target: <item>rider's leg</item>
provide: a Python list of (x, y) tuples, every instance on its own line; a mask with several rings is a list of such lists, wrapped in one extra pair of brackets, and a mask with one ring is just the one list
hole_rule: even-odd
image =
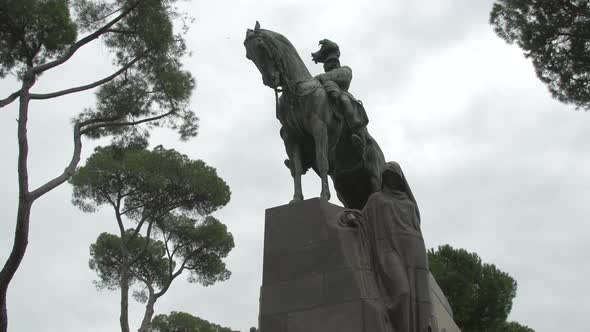
[(351, 131), (352, 131), (351, 140), (354, 146), (358, 148), (364, 148), (365, 143), (366, 145), (367, 131), (365, 125), (359, 121), (358, 117), (355, 112), (355, 106), (348, 96), (343, 93), (340, 100), (341, 105), (343, 114), (348, 125)]

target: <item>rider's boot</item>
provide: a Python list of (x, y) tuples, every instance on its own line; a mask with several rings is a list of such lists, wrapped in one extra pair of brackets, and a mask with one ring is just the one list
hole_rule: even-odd
[(367, 131), (365, 126), (358, 118), (355, 113), (356, 109), (353, 103), (347, 95), (343, 94), (341, 97), (341, 102), (342, 112), (344, 116), (345, 120), (349, 127), (352, 133), (351, 138), (352, 145), (359, 151), (363, 151), (366, 143)]

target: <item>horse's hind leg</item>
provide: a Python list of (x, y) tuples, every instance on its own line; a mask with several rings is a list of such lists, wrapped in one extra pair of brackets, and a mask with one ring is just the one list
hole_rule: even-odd
[(330, 199), (330, 195), (328, 177), (329, 166), (328, 155), (328, 137), (327, 128), (324, 122), (318, 121), (314, 121), (312, 129), (315, 144), (316, 160), (317, 169), (321, 179), (321, 184), (322, 186), (321, 191), (320, 198), (328, 200)]

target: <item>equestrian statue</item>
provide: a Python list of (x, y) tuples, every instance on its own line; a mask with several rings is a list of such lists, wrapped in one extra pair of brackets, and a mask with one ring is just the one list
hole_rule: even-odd
[[(255, 28), (247, 30), (245, 41), (246, 57), (253, 62), (261, 73), (263, 84), (275, 90), (276, 116), (282, 126), (280, 132), (288, 157), (285, 162), (294, 180), (294, 201), (302, 200), (301, 176), (311, 167), (321, 178), (321, 198), (330, 199), (328, 176), (332, 178), (337, 195), (345, 208), (323, 209), (322, 217), (312, 218), (312, 205), (303, 204), (277, 208), (284, 212), (267, 213), (267, 224), (265, 236), (265, 274), (275, 276), (285, 272), (289, 279), (273, 279), (263, 282), (260, 319), (262, 332), (273, 332), (277, 326), (289, 325), (284, 310), (293, 306), (296, 330), (315, 330), (393, 332), (461, 332), (452, 319), (452, 312), (444, 295), (429, 272), (427, 256), (421, 228), (421, 218), (417, 203), (400, 165), (395, 162), (386, 163), (380, 147), (367, 130), (368, 118), (363, 104), (349, 92), (352, 76), (351, 68), (340, 64), (340, 46), (327, 39), (320, 40), (320, 50), (310, 54), (314, 63), (322, 63), (325, 72), (313, 77), (293, 46), (282, 34), (261, 28), (257, 21)], [(322, 297), (311, 297), (307, 307), (295, 291), (292, 298), (277, 290), (286, 288), (294, 282), (308, 293), (324, 287), (345, 287), (345, 294), (361, 294), (357, 302), (356, 297), (346, 298), (347, 303), (366, 303), (358, 309), (337, 309), (331, 301), (321, 302)], [(314, 221), (302, 223), (300, 231), (296, 232), (299, 240), (286, 239), (291, 232), (275, 233), (279, 227), (270, 225), (287, 225), (281, 220), (308, 219)], [(339, 265), (337, 273), (329, 269), (331, 264), (314, 264), (328, 247), (331, 259), (341, 254), (346, 257), (346, 267)], [(273, 263), (267, 264), (267, 244), (269, 251), (295, 265), (283, 270)], [(321, 228), (325, 234), (316, 236), (316, 221), (332, 226)], [(349, 322), (366, 322), (364, 330), (353, 324), (345, 325), (347, 315), (353, 318)], [(349, 276), (347, 286), (327, 276)], [(291, 260), (295, 253), (307, 253), (306, 259)], [(268, 308), (281, 303), (288, 303), (279, 310), (274, 311)], [(337, 327), (324, 328), (322, 324), (344, 322)], [(291, 253), (285, 244), (276, 245), (283, 241), (295, 247)], [(299, 268), (314, 274), (292, 273)], [(359, 289), (371, 289), (371, 297), (364, 293)], [(301, 214), (301, 206), (306, 206), (310, 212)], [(304, 317), (319, 317), (307, 321)], [(282, 288), (274, 287), (279, 281)]]
[(351, 68), (340, 64), (340, 50), (338, 44), (326, 39), (320, 41), (320, 50), (312, 54), (312, 60), (316, 63), (322, 63), (325, 72), (314, 77), (310, 73), (294, 47), (287, 38), (278, 33), (261, 28), (257, 21), (254, 30), (248, 29), (244, 43), (247, 58), (254, 62), (262, 76), (263, 84), (275, 90), (276, 102), (276, 116), (282, 125), (280, 134), (284, 142), (288, 158), (285, 162), (294, 180), (294, 192), (293, 201), (302, 200), (301, 176), (311, 167), (321, 178), (321, 198), (330, 199), (328, 176), (332, 178), (337, 195), (346, 208), (362, 209), (371, 194), (380, 190), (382, 181), (382, 171), (385, 160), (380, 147), (367, 131), (368, 119), (363, 104), (348, 91), (352, 78)]

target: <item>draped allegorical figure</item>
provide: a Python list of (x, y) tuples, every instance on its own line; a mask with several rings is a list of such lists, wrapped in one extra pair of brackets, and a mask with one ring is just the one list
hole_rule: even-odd
[(395, 162), (389, 162), (384, 166), (382, 190), (371, 195), (365, 207), (362, 212), (364, 221), (362, 226), (369, 245), (372, 249), (372, 258), (378, 281), (382, 288), (383, 300), (395, 331), (402, 332), (427, 332), (432, 330), (432, 306), (430, 296), (429, 274), (426, 251), (420, 227), (420, 215), (417, 204), (405, 177), (399, 165)]

